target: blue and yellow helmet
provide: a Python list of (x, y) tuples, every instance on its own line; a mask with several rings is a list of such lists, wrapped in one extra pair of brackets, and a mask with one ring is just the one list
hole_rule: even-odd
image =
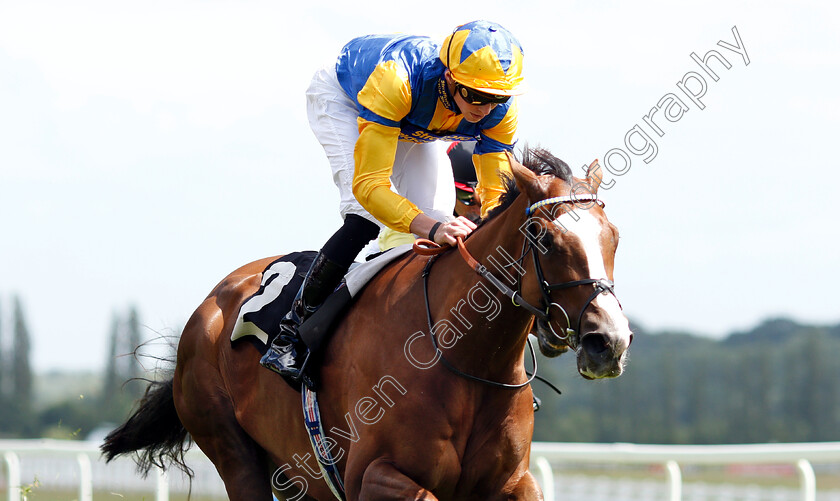
[(449, 70), (455, 81), (474, 90), (497, 95), (517, 95), (524, 92), (524, 86), (522, 72), (523, 50), (518, 40), (508, 31), (497, 23), (479, 20), (457, 27), (453, 33), (445, 39), (441, 47), (440, 58)]

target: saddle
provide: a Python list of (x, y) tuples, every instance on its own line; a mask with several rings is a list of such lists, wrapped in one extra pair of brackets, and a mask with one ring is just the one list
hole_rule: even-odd
[[(270, 263), (263, 271), (260, 288), (241, 305), (231, 336), (231, 342), (248, 337), (255, 337), (261, 341), (261, 354), (266, 351), (270, 342), (279, 332), (280, 321), (290, 310), (295, 297), (317, 252), (313, 251), (301, 251), (288, 254)], [(412, 244), (406, 244), (373, 256), (366, 262), (353, 264), (341, 283), (316, 311), (300, 325), (298, 332), (312, 354), (316, 355), (322, 351), (335, 327), (349, 308), (356, 296), (372, 278), (388, 264), (412, 249)], [(299, 383), (289, 382), (294, 388), (299, 389)], [(314, 368), (310, 360), (309, 370)]]

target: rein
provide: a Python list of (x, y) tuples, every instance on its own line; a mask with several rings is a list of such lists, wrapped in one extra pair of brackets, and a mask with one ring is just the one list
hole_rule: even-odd
[[(518, 389), (530, 385), (537, 376), (537, 363), (535, 351), (529, 338), (528, 344), (534, 370), (527, 381), (518, 384), (502, 383), (486, 379), (463, 372), (452, 365), (444, 356), (438, 344), (434, 330), (428, 291), (428, 280), (432, 266), (441, 252), (436, 252), (424, 267), (422, 274), (423, 278), (424, 294), (429, 331), (433, 346), (442, 363), (451, 371), (461, 377), (493, 386), (508, 389)], [(440, 247), (442, 249), (446, 251), (447, 247)], [(463, 245), (461, 240), (459, 238), (459, 243)]]
[[(546, 306), (544, 310), (527, 302), (519, 292), (510, 288), (471, 255), (460, 236), (457, 240), (458, 250), (465, 262), (480, 276), (489, 282), (503, 294), (510, 299), (514, 306), (523, 308), (539, 319), (545, 322), (555, 336), (576, 351), (578, 342), (577, 338), (584, 313), (598, 295), (608, 293), (615, 295), (613, 282), (606, 279), (586, 279), (550, 284), (545, 279), (538, 253), (531, 239), (526, 238), (520, 260), (530, 251), (533, 256), (534, 267), (543, 297), (543, 301)], [(413, 249), (416, 254), (431, 257), (423, 269), (424, 296), (430, 336), (437, 355), (448, 369), (459, 376), (493, 386), (509, 389), (517, 389), (528, 385), (536, 378), (549, 384), (559, 395), (560, 391), (543, 378), (537, 375), (537, 363), (534, 349), (530, 339), (527, 340), (534, 368), (534, 372), (527, 381), (517, 384), (501, 383), (485, 379), (462, 372), (447, 361), (439, 347), (434, 331), (428, 292), (428, 279), (432, 266), (439, 255), (449, 250), (449, 245), (440, 245), (428, 239), (416, 239)], [(579, 315), (576, 325), (577, 329), (573, 329), (568, 315), (563, 306), (551, 300), (550, 293), (555, 290), (562, 290), (582, 285), (593, 285), (595, 289), (586, 302)], [(604, 203), (594, 195), (573, 195), (546, 199), (533, 204), (526, 209), (526, 215), (530, 217), (536, 210), (547, 205), (585, 202), (590, 201), (604, 208)], [(553, 305), (559, 308), (566, 320), (567, 326), (562, 336), (555, 331), (550, 320), (550, 310)]]

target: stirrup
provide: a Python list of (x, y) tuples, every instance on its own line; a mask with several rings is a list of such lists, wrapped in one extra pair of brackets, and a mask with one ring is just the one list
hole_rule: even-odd
[(303, 361), (298, 369), (298, 374), (293, 378), (296, 382), (300, 382), (308, 387), (312, 390), (316, 390), (314, 381), (305, 371), (310, 360), (311, 359), (312, 351), (307, 349), (306, 354)]
[(311, 350), (307, 350), (306, 354), (303, 361), (300, 365), (300, 367), (295, 367), (285, 368), (283, 372), (279, 372), (280, 375), (291, 380), (292, 381), (306, 386), (311, 390), (315, 390), (316, 386), (314, 381), (305, 371), (306, 368), (311, 357)]

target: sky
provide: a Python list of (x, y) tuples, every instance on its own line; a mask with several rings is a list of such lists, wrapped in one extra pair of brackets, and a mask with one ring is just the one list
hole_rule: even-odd
[[(840, 129), (840, 34), (835, 30), (840, 8), (836, 2), (649, 1), (625, 2), (462, 2), (444, 9), (384, 1), (340, 2), (173, 1), (0, 1), (0, 340), (8, 349), (13, 298), (20, 297), (32, 341), (32, 364), (36, 371), (104, 368), (111, 321), (136, 306), (147, 338), (176, 333), (215, 284), (236, 267), (259, 258), (304, 249), (318, 249), (339, 226), (338, 199), (323, 152), (305, 118), (304, 91), (314, 71), (333, 61), (342, 45), (355, 36), (373, 33), (411, 33), (442, 40), (455, 26), (479, 18), (497, 21), (514, 33), (523, 45), (528, 93), (521, 97), (520, 143), (546, 147), (576, 170), (597, 158), (609, 168), (601, 195), (621, 235), (615, 269), (616, 291), (628, 316), (647, 330), (677, 329), (714, 337), (755, 326), (765, 318), (782, 316), (817, 324), (840, 322), (838, 249), (840, 245), (837, 140)], [(713, 49), (724, 58), (706, 61), (717, 82), (697, 63)]]

